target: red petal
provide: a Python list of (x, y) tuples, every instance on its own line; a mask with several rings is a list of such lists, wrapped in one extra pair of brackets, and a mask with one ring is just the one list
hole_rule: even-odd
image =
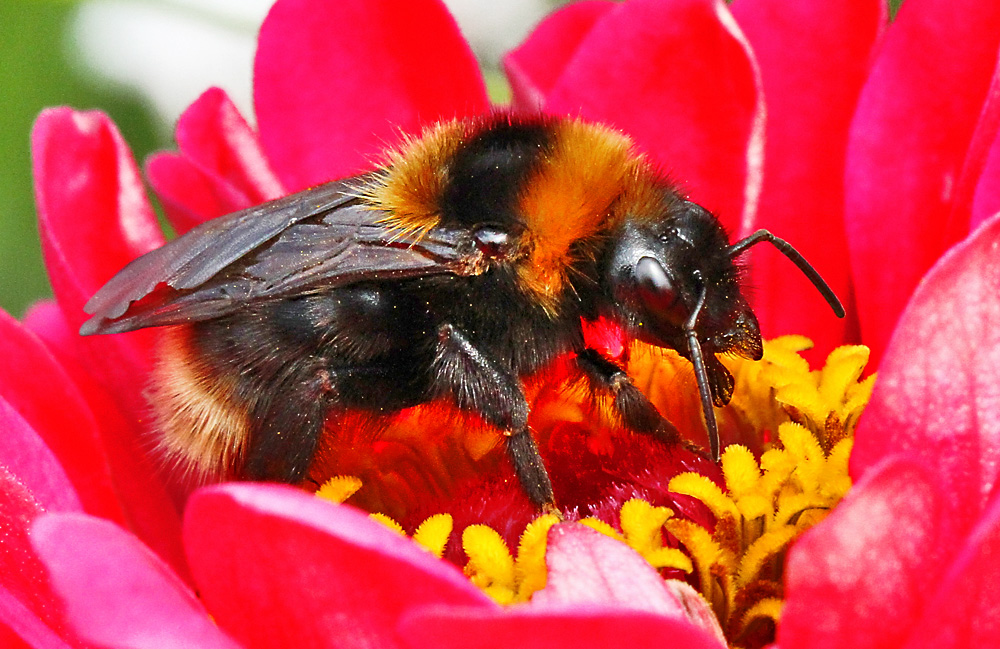
[(235, 649), (236, 645), (214, 623), (196, 597), (166, 565), (136, 538), (109, 522), (80, 514), (48, 514), (40, 517), (33, 526), (31, 537), (35, 550), (47, 567), (54, 589), (59, 592), (65, 603), (67, 618), (81, 637), (102, 646), (135, 649), (160, 649), (197, 647)]
[(63, 368), (39, 340), (8, 315), (0, 312), (0, 383), (0, 394), (38, 434), (61, 464), (87, 512), (121, 521), (122, 512), (112, 485), (107, 457), (103, 451), (96, 420)]
[(256, 135), (223, 90), (211, 87), (183, 113), (177, 125), (176, 134), (180, 154), (158, 154), (147, 163), (147, 173), (158, 194), (163, 201), (174, 226), (181, 233), (206, 220), (282, 196), (285, 192), (264, 155)]
[(934, 556), (949, 539), (941, 527), (947, 511), (931, 475), (917, 464), (898, 460), (880, 466), (855, 487), (827, 519), (804, 534), (790, 551), (785, 574), (787, 597), (778, 631), (778, 644), (784, 649), (870, 649), (900, 646), (921, 613), (924, 599), (940, 570), (940, 557)]
[(241, 484), (204, 488), (193, 495), (187, 506), (184, 537), (193, 573), (204, 601), (220, 625), (249, 647), (397, 647), (399, 640), (394, 631), (399, 616), (410, 607), (429, 604), (495, 606), (456, 569), (351, 507), (333, 505), (307, 493), (287, 487)]
[(40, 639), (40, 646), (57, 645), (53, 635), (68, 637), (60, 600), (52, 591), (46, 571), (33, 550), (29, 538), (29, 529), (32, 522), (45, 509), (31, 491), (16, 477), (0, 465), (0, 576), (0, 622), (11, 626), (26, 639)]
[(947, 241), (957, 241), (963, 238), (969, 233), (972, 216), (972, 207), (977, 188), (982, 183), (982, 176), (989, 159), (989, 154), (1000, 128), (1000, 57), (996, 67), (965, 156), (961, 171), (956, 182), (948, 220), (942, 229), (942, 238)]
[(967, 530), (982, 513), (990, 489), (997, 483), (1000, 470), (1000, 419), (997, 415), (1000, 392), (1000, 261), (1000, 217), (993, 218), (968, 239), (947, 253), (924, 279), (904, 313), (888, 347), (871, 400), (860, 422), (851, 461), (851, 476), (861, 477), (884, 457), (907, 452), (932, 467), (948, 487), (945, 497), (960, 523), (959, 530)]
[(387, 144), (398, 143), (401, 133), (418, 134), (423, 126), (440, 119), (480, 113), (488, 109), (488, 102), (475, 58), (443, 4), (437, 0), (341, 0), (337, 2), (283, 0), (276, 3), (261, 28), (255, 66), (255, 102), (262, 144), (285, 186), (293, 191), (366, 169)]
[(252, 204), (246, 194), (216, 176), (206, 172), (181, 154), (162, 152), (150, 157), (146, 164), (146, 173), (157, 194), (172, 225), (179, 234), (183, 234), (204, 221), (245, 208)]
[(615, 3), (604, 0), (584, 0), (566, 6), (550, 14), (539, 24), (522, 44), (505, 56), (503, 64), (512, 89), (512, 105), (520, 110), (538, 110), (544, 105), (545, 97), (549, 93), (584, 38), (599, 19), (615, 7)]
[(5, 588), (0, 587), (0, 645), (6, 649), (68, 649), (81, 646), (76, 642), (70, 644), (65, 641), (50, 627)]
[(696, 626), (677, 619), (649, 613), (597, 607), (579, 606), (562, 610), (541, 611), (537, 609), (515, 607), (501, 611), (477, 609), (458, 609), (430, 608), (418, 610), (406, 617), (401, 627), (401, 635), (411, 649), (440, 648), (468, 648), (472, 638), (477, 649), (604, 649), (611, 647), (657, 647), (683, 649), (719, 649), (726, 646)]
[(987, 219), (1000, 211), (1000, 134), (994, 140), (986, 156), (986, 160), (974, 195), (970, 220), (970, 228), (974, 229), (978, 227)]
[(0, 452), (0, 464), (28, 489), (43, 509), (51, 511), (77, 511), (82, 509), (78, 496), (58, 460), (39, 435), (4, 398), (0, 397)]
[(919, 279), (956, 238), (943, 235), (964, 161), (996, 65), (1000, 30), (1000, 3), (971, 0), (957, 3), (950, 0), (907, 0), (887, 35), (860, 100), (850, 133), (846, 172), (846, 219), (863, 339), (872, 349), (872, 362), (877, 364), (899, 316)]
[[(80, 113), (64, 108), (45, 110), (37, 120), (32, 135), (33, 164), (43, 250), (55, 294), (72, 328), (76, 329), (84, 321), (83, 305), (98, 288), (133, 258), (161, 245), (164, 241), (155, 216), (145, 196), (141, 179), (126, 145), (108, 117), (96, 112)], [(113, 389), (117, 398), (138, 416), (146, 410), (141, 393), (151, 360), (151, 350), (157, 334), (143, 331), (109, 337), (94, 337), (82, 342), (81, 346), (91, 370)]]
[(964, 547), (959, 552), (951, 568), (941, 581), (938, 592), (925, 608), (927, 612), (912, 633), (907, 649), (962, 649), (974, 647), (1000, 647), (1000, 600), (997, 596), (997, 586), (1000, 582), (1000, 499), (994, 498), (989, 510), (973, 531)]
[(286, 192), (270, 166), (260, 146), (257, 137), (226, 93), (218, 88), (209, 88), (184, 113), (177, 124), (176, 137), (181, 153), (205, 170), (216, 173), (221, 178), (245, 194), (253, 205), (282, 196)]
[[(871, 61), (872, 51), (885, 22), (885, 6), (881, 0), (853, 2), (816, 2), (812, 0), (737, 0), (731, 8), (750, 43), (760, 67), (767, 107), (767, 122), (763, 185), (756, 226), (766, 228), (795, 245), (846, 303), (852, 292), (843, 217), (844, 192), (843, 179), (848, 127)], [(847, 322), (833, 317), (825, 302), (805, 276), (795, 270), (783, 256), (767, 246), (757, 246), (752, 254), (751, 284), (761, 289), (754, 295), (754, 306), (765, 338), (786, 334), (806, 334), (816, 342), (817, 358), (824, 358), (834, 346), (846, 342)]]
[(660, 575), (643, 557), (626, 545), (584, 525), (573, 523), (564, 523), (553, 527), (549, 532), (545, 558), (548, 571), (546, 587), (532, 595), (531, 606), (546, 606), (594, 604), (648, 612), (676, 618), (701, 627), (717, 638), (720, 646), (725, 646), (725, 639), (716, 619), (704, 600), (691, 589), (692, 597), (686, 597), (676, 589), (671, 589)]
[(732, 231), (742, 221), (751, 221), (760, 185), (763, 114), (759, 79), (749, 49), (723, 2), (714, 0), (633, 0), (608, 11), (586, 35), (546, 100), (547, 112), (576, 115), (614, 125), (633, 136), (642, 150), (674, 177), (696, 200), (715, 212)]

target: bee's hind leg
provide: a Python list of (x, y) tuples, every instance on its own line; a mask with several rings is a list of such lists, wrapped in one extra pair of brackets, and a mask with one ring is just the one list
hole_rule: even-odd
[(256, 480), (296, 483), (303, 478), (310, 464), (323, 428), (331, 390), (329, 373), (319, 368), (288, 377), (281, 385), (281, 389), (274, 389), (267, 399), (259, 403), (251, 419), (251, 435), (241, 477)]

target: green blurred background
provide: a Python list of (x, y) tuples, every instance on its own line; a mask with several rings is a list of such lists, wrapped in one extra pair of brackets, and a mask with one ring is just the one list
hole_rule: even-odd
[(35, 220), (29, 144), (31, 126), (39, 111), (45, 106), (70, 105), (80, 108), (101, 108), (115, 120), (140, 160), (148, 153), (168, 144), (168, 129), (158, 122), (149, 105), (136, 92), (124, 87), (114, 87), (72, 61), (73, 52), (68, 43), (69, 23), (76, 9), (74, 3), (38, 0), (0, 0), (0, 169), (4, 170), (0, 178), (0, 307), (19, 317), (32, 301), (50, 294), (41, 259)]
[[(170, 125), (178, 109), (157, 107), (130, 83), (109, 81), (109, 77), (87, 68), (78, 40), (81, 11), (101, 4), (102, 11), (88, 15), (103, 25), (108, 16), (138, 8), (152, 9), (154, 26), (159, 19), (167, 30), (180, 18), (189, 22), (185, 39), (166, 39), (172, 50), (161, 54), (160, 60), (181, 60), (188, 43), (198, 43), (205, 32), (198, 31), (198, 22), (209, 25), (227, 39), (252, 39), (257, 17), (263, 17), (267, 0), (65, 0), (0, 0), (0, 170), (0, 307), (19, 318), (33, 301), (50, 294), (42, 262), (35, 221), (29, 141), (31, 126), (39, 111), (48, 106), (69, 105), (79, 109), (98, 108), (112, 116), (140, 163), (152, 151), (170, 146)], [(502, 3), (486, 3), (479, 0), (446, 0), (483, 61), (495, 63), (504, 49), (519, 41), (541, 15), (560, 2), (556, 0), (507, 0)], [(485, 69), (495, 97), (503, 97), (504, 82), (495, 67)], [(205, 67), (232, 68), (232, 60), (221, 64), (214, 60), (190, 64), (189, 71)], [(113, 50), (118, 44), (103, 41), (97, 36), (97, 49)], [(143, 35), (138, 32), (131, 45), (143, 48)], [(237, 67), (249, 75), (249, 62), (237, 61)], [(111, 55), (127, 59), (131, 54), (124, 50)], [(509, 42), (496, 41), (498, 32)], [(893, 11), (901, 0), (892, 1)], [(247, 4), (258, 5), (248, 12)]]

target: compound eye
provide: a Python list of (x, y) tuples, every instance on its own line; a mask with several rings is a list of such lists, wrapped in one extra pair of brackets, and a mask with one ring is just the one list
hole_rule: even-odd
[(647, 308), (672, 322), (678, 322), (684, 320), (683, 306), (673, 282), (660, 262), (650, 257), (643, 257), (636, 263), (635, 274), (641, 299)]
[(510, 237), (508, 233), (493, 226), (483, 226), (474, 232), (473, 236), (477, 246), (485, 257), (493, 259), (503, 259), (507, 254)]

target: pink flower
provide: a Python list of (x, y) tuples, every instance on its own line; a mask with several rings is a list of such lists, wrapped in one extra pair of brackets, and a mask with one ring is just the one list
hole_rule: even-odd
[[(517, 105), (604, 121), (623, 129), (738, 234), (766, 226), (799, 247), (858, 315), (837, 324), (815, 292), (771, 252), (754, 251), (756, 306), (766, 337), (789, 332), (810, 334), (822, 351), (859, 338), (884, 357), (873, 403), (859, 430), (851, 467), (857, 486), (842, 506), (800, 540), (790, 553), (786, 575), (787, 605), (776, 637), (781, 647), (989, 646), (996, 643), (997, 521), (997, 339), (999, 221), (987, 219), (1000, 208), (997, 78), (1000, 8), (993, 3), (908, 0), (891, 28), (878, 1), (737, 0), (730, 9), (712, 0), (581, 2), (554, 14), (506, 61)], [(669, 590), (646, 563), (575, 525), (557, 526), (549, 537), (549, 586), (529, 605), (502, 610), (455, 570), (349, 508), (334, 507), (293, 489), (258, 485), (216, 485), (193, 494), (180, 521), (175, 503), (185, 494), (149, 455), (144, 390), (158, 331), (86, 339), (76, 336), (85, 300), (124, 263), (164, 242), (135, 164), (113, 125), (102, 114), (53, 109), (40, 116), (32, 140), (43, 246), (58, 305), (40, 305), (22, 323), (0, 316), (0, 638), (29, 647), (511, 646), (723, 646), (711, 623), (693, 613), (686, 594)], [(208, 90), (177, 124), (178, 152), (156, 155), (146, 172), (176, 230), (365, 167), (383, 146), (440, 118), (481, 113), (489, 107), (474, 59), (439, 2), (280, 0), (262, 29), (255, 71), (258, 132), (253, 131), (220, 90)], [(897, 327), (896, 322), (919, 279), (951, 247), (920, 286)]]

